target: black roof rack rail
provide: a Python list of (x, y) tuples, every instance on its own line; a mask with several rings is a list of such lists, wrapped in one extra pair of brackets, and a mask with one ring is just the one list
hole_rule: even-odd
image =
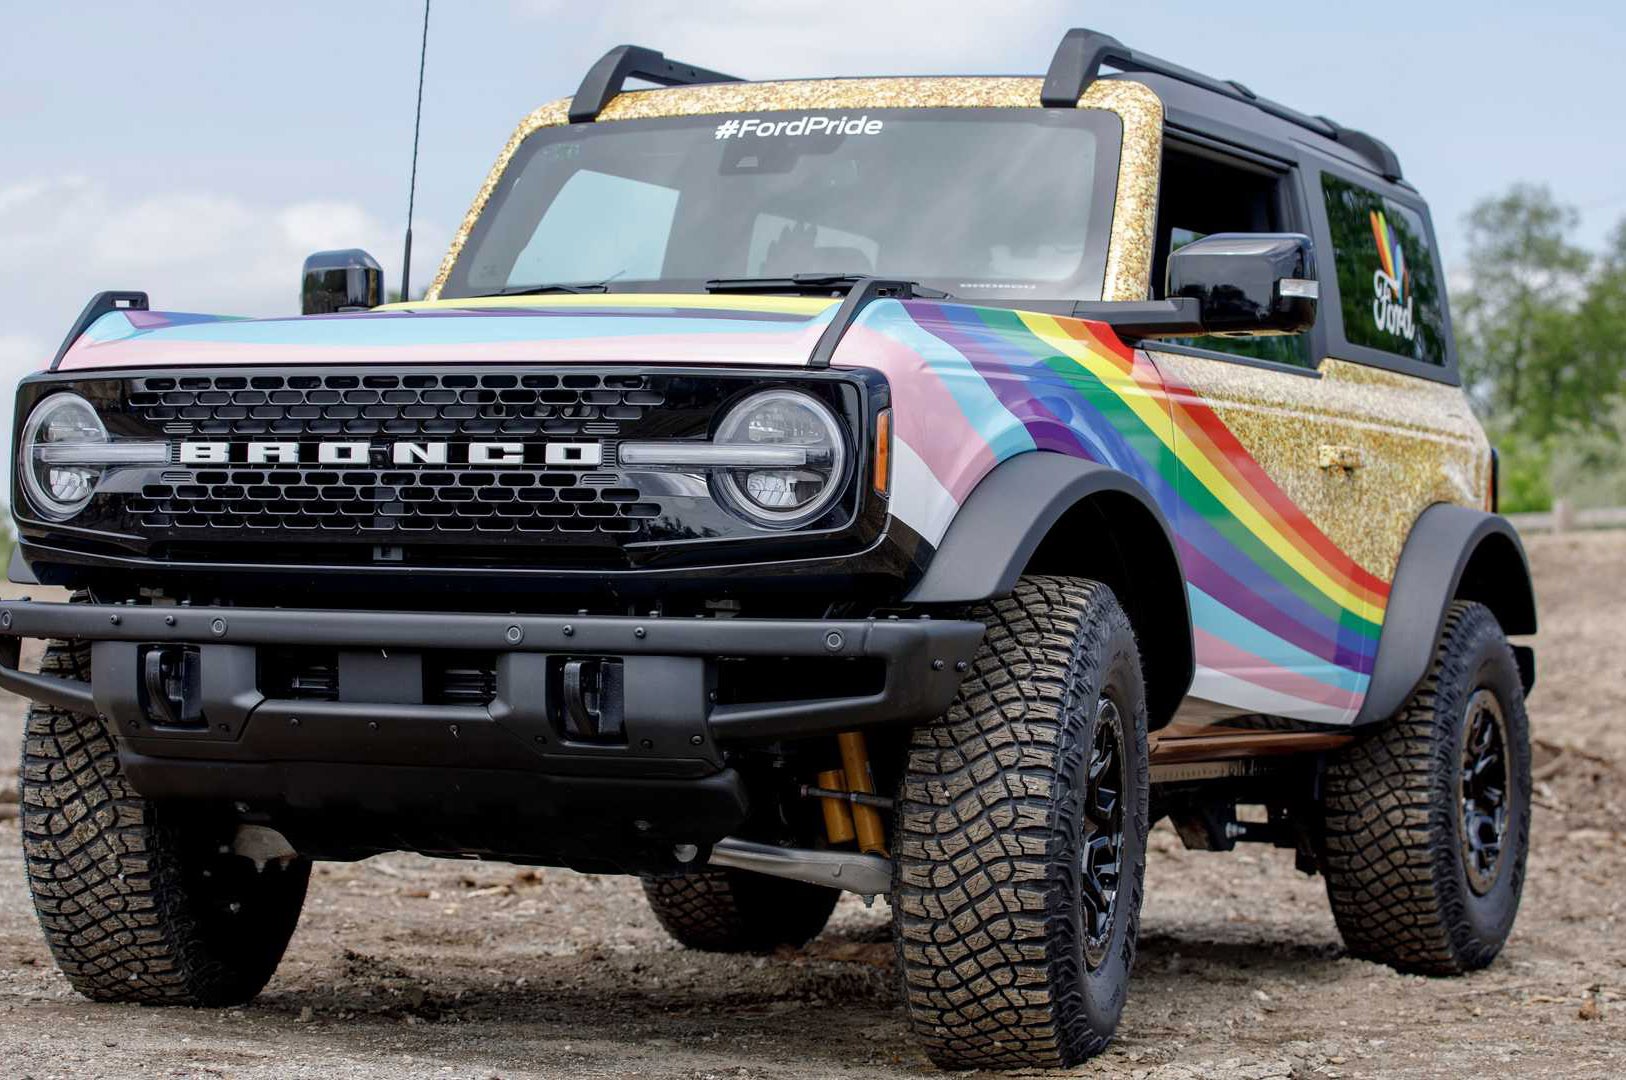
[(611, 49), (589, 69), (570, 105), (568, 116), (571, 123), (592, 122), (623, 88), (628, 78), (637, 78), (663, 86), (673, 86), (742, 81), (736, 77), (668, 59), (659, 51), (639, 46), (623, 45)]
[(1386, 179), (1397, 182), (1403, 179), (1398, 157), (1390, 146), (1381, 140), (1364, 132), (1344, 127), (1325, 117), (1319, 117), (1334, 129), (1336, 140), (1373, 163)]
[(1065, 33), (1047, 72), (1041, 91), (1041, 104), (1047, 107), (1072, 108), (1105, 66), (1127, 73), (1157, 74), (1251, 105), (1270, 115), (1340, 143), (1366, 159), (1387, 179), (1397, 181), (1402, 178), (1397, 155), (1382, 141), (1319, 116), (1315, 118), (1261, 97), (1239, 82), (1218, 80), (1128, 47), (1109, 35), (1077, 27)]

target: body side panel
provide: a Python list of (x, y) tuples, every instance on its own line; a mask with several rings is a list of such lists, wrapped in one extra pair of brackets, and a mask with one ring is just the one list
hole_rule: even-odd
[[(1301, 536), (1322, 538), (1303, 552), (1309, 558), (1330, 560), (1347, 579), (1340, 588), (1336, 575), (1320, 577), (1318, 590), (1299, 589), (1297, 598), (1286, 596), (1291, 642), (1312, 631), (1335, 646), (1332, 653), (1311, 649), (1316, 656), (1331, 657), (1348, 674), (1330, 680), (1351, 690), (1341, 722), (1349, 722), (1360, 709), (1374, 669), (1399, 555), (1416, 519), (1433, 504), (1478, 505), (1488, 476), (1488, 447), (1460, 389), (1342, 361), (1325, 359), (1315, 375), (1169, 353), (1153, 354), (1171, 384), (1177, 428), (1184, 437), (1206, 440), (1201, 423), (1185, 422), (1187, 402), (1198, 402), (1219, 421), (1219, 438), (1235, 442), (1227, 457), (1258, 471), (1302, 517)], [(1205, 662), (1205, 657), (1222, 658), (1224, 652), (1198, 635), (1199, 672), (1189, 715), (1213, 720), (1212, 703), (1239, 699), (1215, 687), (1226, 680), (1225, 668)], [(1276, 573), (1260, 581), (1267, 591), (1292, 580)], [(1266, 698), (1251, 712), (1280, 713)], [(1301, 711), (1283, 714), (1313, 719)], [(1206, 603), (1193, 597), (1194, 610)]]
[(868, 308), (836, 354), (836, 366), (874, 366), (886, 375), (894, 390), (895, 465), (892, 512), (934, 545), (941, 544), (961, 503), (996, 464), (1019, 453), (1044, 451), (1082, 457), (1124, 472), (1148, 492), (1174, 527), (1189, 591), (1199, 663), (1215, 674), (1207, 696), (1229, 714), (1263, 713), (1322, 723), (1347, 722), (1365, 688), (1376, 651), (1377, 621), (1369, 618), (1387, 599), (1387, 578), (1360, 568), (1277, 479), (1267, 425), (1253, 431), (1254, 449), (1239, 438), (1202, 390), (1159, 368), (1150, 354), (1124, 346), (1105, 326), (1074, 319), (922, 301), (881, 301)]
[[(1392, 579), (1412, 522), (1432, 503), (1481, 506), (1488, 477), (1489, 447), (1461, 389), (1337, 359), (1324, 359), (1315, 373), (1284, 371), (1153, 350), (1153, 359), (1169, 380), (1209, 407), (1241, 447), (1329, 540), (1354, 561), (1359, 578), (1380, 582)], [(1323, 468), (1313, 451), (1348, 443), (1358, 454), (1358, 468)], [(1303, 425), (1307, 438), (1288, 438), (1288, 427)]]

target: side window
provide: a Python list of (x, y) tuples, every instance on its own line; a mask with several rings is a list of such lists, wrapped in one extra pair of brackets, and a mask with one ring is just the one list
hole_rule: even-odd
[[(1241, 163), (1189, 152), (1173, 146), (1166, 148), (1152, 274), (1156, 296), (1164, 295), (1168, 255), (1188, 243), (1214, 233), (1305, 231), (1294, 222), (1282, 174)], [(1171, 339), (1172, 343), (1303, 367), (1314, 366), (1309, 334), (1241, 337), (1206, 336), (1183, 339)]]
[(1439, 366), (1446, 360), (1442, 283), (1436, 277), (1434, 254), (1428, 243), (1429, 232), (1421, 215), (1414, 209), (1340, 177), (1323, 172), (1322, 185), (1331, 238), (1345, 339), (1351, 343)]

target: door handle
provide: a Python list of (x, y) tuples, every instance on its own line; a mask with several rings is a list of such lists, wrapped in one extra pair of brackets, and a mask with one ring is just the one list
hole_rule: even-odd
[(1360, 448), (1346, 445), (1330, 444), (1321, 444), (1318, 449), (1318, 464), (1322, 470), (1341, 469), (1349, 472), (1364, 466), (1364, 456)]

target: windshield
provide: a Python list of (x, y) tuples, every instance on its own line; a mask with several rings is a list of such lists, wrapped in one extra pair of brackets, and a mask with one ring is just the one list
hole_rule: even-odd
[(774, 277), (816, 273), (878, 275), (909, 279), (966, 299), (1100, 299), (1122, 124), (1114, 113), (1097, 110), (987, 109), (875, 109), (851, 113), (750, 113), (559, 126), (537, 130), (518, 149), (449, 274), (442, 297), (465, 297), (551, 284), (605, 285), (608, 290), (700, 292), (708, 279)]

